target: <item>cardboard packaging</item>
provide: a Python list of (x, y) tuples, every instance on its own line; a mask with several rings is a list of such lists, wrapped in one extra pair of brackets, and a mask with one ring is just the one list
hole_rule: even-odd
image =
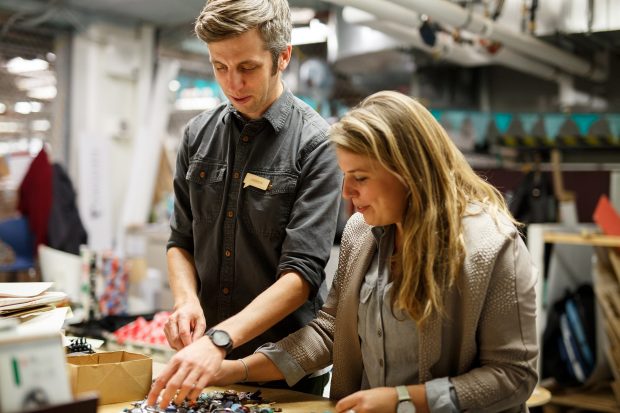
[(133, 401), (144, 399), (150, 390), (152, 379), (152, 359), (144, 355), (122, 351), (96, 353), (91, 355), (69, 356), (67, 360), (71, 385), (74, 396), (94, 391), (99, 393), (99, 404), (109, 404)]

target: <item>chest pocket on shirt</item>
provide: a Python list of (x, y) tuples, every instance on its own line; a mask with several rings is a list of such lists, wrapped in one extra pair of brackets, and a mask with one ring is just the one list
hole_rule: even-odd
[(267, 189), (263, 190), (252, 186), (248, 186), (242, 189), (243, 197), (243, 209), (241, 214), (241, 218), (251, 232), (273, 239), (281, 239), (288, 223), (295, 196), (297, 183), (297, 177), (291, 174), (256, 171), (248, 171), (251, 173), (266, 179), (270, 181)]
[[(361, 337), (365, 337), (366, 331), (367, 316), (369, 308), (369, 301), (376, 287), (377, 282), (376, 278), (370, 282), (365, 279), (361, 286), (360, 291), (360, 303), (358, 307), (358, 333)], [(373, 314), (373, 318), (377, 316)]]
[(224, 180), (226, 172), (226, 165), (213, 162), (191, 161), (186, 176), (189, 186), (189, 192), (194, 221), (198, 222), (205, 221), (210, 223), (214, 222), (221, 208), (224, 186)]

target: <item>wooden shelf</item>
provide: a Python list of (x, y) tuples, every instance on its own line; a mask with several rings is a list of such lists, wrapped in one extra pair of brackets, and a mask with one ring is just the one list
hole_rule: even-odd
[(555, 232), (545, 232), (543, 236), (544, 242), (551, 243), (563, 244), (586, 245), (606, 247), (620, 247), (620, 236), (613, 236), (591, 233), (580, 234)]
[[(549, 230), (543, 232), (543, 239), (545, 243), (567, 244), (600, 247), (605, 247), (596, 252), (599, 256), (598, 265), (592, 270), (597, 273), (595, 289), (596, 299), (601, 306), (603, 327), (612, 345), (617, 342), (611, 340), (615, 338), (615, 334), (620, 332), (620, 321), (616, 316), (620, 298), (620, 256), (612, 249), (620, 247), (620, 236), (609, 236), (594, 232), (585, 231), (577, 233), (556, 232)], [(613, 381), (597, 389), (564, 390), (550, 388), (552, 395), (551, 400), (543, 408), (544, 413), (554, 413), (579, 409), (583, 409), (588, 411), (620, 413), (620, 407), (618, 403), (620, 392), (620, 382)], [(614, 355), (613, 348), (606, 344), (605, 357), (612, 368), (612, 364), (615, 360), (609, 355)], [(615, 381), (620, 377), (614, 377)]]
[(560, 394), (552, 392), (550, 403), (544, 406), (544, 413), (551, 413), (563, 411), (563, 407), (568, 407), (572, 409), (586, 409), (592, 411), (601, 412), (620, 413), (620, 408), (610, 387), (593, 391), (592, 390), (580, 392)]

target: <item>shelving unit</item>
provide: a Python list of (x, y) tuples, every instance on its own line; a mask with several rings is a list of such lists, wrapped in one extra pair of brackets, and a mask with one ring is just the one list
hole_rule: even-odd
[(551, 231), (543, 231), (542, 238), (544, 243), (569, 244), (575, 245), (594, 246), (596, 256), (593, 269), (593, 284), (597, 301), (601, 310), (601, 319), (605, 334), (605, 339), (603, 345), (608, 364), (613, 373), (614, 380), (610, 383), (602, 383), (595, 388), (590, 387), (586, 390), (575, 389), (569, 390), (557, 390), (551, 389), (552, 395), (550, 402), (544, 406), (544, 413), (554, 413), (561, 412), (565, 408), (577, 408), (600, 412), (620, 412), (620, 256), (615, 248), (620, 247), (620, 236), (608, 236), (586, 231), (577, 234)]

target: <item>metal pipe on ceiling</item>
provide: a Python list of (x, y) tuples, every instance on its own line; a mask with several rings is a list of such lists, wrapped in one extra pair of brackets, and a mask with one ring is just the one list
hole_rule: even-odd
[(371, 14), (377, 19), (395, 22), (414, 30), (420, 26), (419, 14), (413, 11), (409, 8), (403, 7), (386, 0), (324, 0), (324, 1), (344, 7), (347, 5)]
[(417, 30), (392, 21), (379, 20), (373, 15), (362, 10), (347, 5), (343, 10), (343, 18), (347, 23), (356, 24), (361, 24), (382, 32), (404, 42), (409, 46), (423, 50), (442, 59), (464, 66), (480, 66), (494, 64), (498, 64), (551, 81), (558, 81), (559, 72), (553, 67), (519, 54), (504, 47), (492, 56), (470, 45), (464, 45), (451, 42), (448, 34), (438, 33), (436, 47), (431, 47), (425, 44)]
[(471, 10), (464, 9), (448, 0), (389, 0), (394, 4), (430, 16), (436, 21), (469, 31), (502, 43), (507, 46), (523, 54), (560, 68), (567, 73), (584, 77), (597, 81), (604, 81), (607, 77), (607, 72), (594, 64), (535, 38), (531, 36), (517, 32), (506, 26), (475, 13)]
[(392, 37), (397, 40), (402, 41), (405, 45), (422, 50), (434, 56), (438, 59), (442, 59), (458, 65), (472, 67), (489, 64), (489, 59), (478, 52), (471, 46), (459, 45), (454, 43), (449, 35), (444, 33), (438, 33), (437, 39), (437, 43), (432, 47), (426, 44), (421, 37), (419, 31), (395, 22), (386, 20), (380, 20), (374, 15), (354, 7), (346, 6), (343, 10), (343, 19), (348, 23), (358, 25), (363, 25), (384, 33)]
[[(472, 52), (476, 51), (475, 47), (453, 44), (450, 49), (444, 48), (440, 56), (445, 59), (463, 65), (465, 61), (474, 66), (477, 61), (480, 65), (491, 64), (500, 64), (534, 76), (559, 83), (561, 77), (567, 77), (568, 70), (564, 71), (565, 67), (564, 62), (549, 64), (533, 59), (531, 54), (526, 56), (513, 50), (505, 44), (498, 52), (492, 55), (478, 50), (478, 55)], [(373, 15), (379, 19), (363, 23), (368, 26), (383, 32), (414, 47), (429, 51), (427, 45), (423, 43), (417, 30), (421, 21), (417, 13), (397, 5), (391, 1), (379, 0), (323, 0), (341, 6), (353, 6)], [(566, 53), (535, 39), (531, 38), (536, 44), (540, 44), (560, 52), (560, 56)], [(604, 74), (599, 68), (596, 76)], [(567, 54), (572, 59), (579, 59), (572, 55)]]

